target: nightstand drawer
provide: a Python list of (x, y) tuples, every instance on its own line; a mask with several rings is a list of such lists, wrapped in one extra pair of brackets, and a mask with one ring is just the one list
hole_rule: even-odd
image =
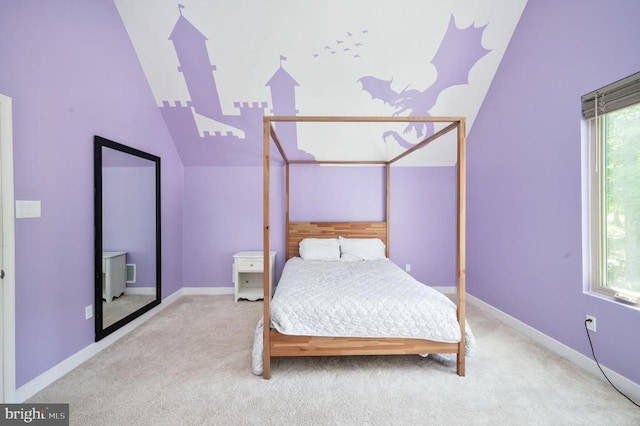
[(263, 261), (255, 259), (238, 259), (237, 264), (238, 272), (249, 271), (263, 271)]

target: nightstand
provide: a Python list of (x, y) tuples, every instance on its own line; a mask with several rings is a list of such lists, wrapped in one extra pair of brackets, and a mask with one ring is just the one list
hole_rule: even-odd
[[(233, 267), (234, 299), (236, 302), (240, 299), (245, 299), (253, 301), (264, 298), (263, 282), (264, 262), (263, 251), (242, 251), (233, 255)], [(271, 251), (269, 255), (270, 265), (270, 286), (271, 292), (273, 295), (273, 284), (275, 269), (275, 265), (276, 251)]]

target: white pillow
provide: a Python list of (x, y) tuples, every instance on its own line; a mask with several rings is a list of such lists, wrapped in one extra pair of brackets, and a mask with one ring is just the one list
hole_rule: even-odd
[(340, 260), (340, 247), (337, 238), (304, 238), (299, 244), (299, 251), (300, 257), (304, 260), (318, 260), (329, 261)]
[(375, 238), (347, 238), (339, 237), (338, 239), (340, 244), (341, 258), (344, 260), (367, 260), (386, 259), (385, 246), (381, 239)]

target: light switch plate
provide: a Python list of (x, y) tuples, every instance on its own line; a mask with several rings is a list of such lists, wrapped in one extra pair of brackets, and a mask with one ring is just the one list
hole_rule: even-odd
[(16, 218), (36, 218), (41, 217), (41, 200), (16, 200)]

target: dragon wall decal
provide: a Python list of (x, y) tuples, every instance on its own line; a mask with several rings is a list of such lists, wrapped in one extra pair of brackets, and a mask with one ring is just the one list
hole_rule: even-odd
[[(477, 28), (473, 24), (466, 28), (461, 29), (456, 26), (453, 16), (451, 16), (446, 32), (438, 49), (431, 61), (437, 72), (436, 80), (423, 91), (408, 86), (398, 92), (392, 87), (393, 79), (386, 80), (373, 76), (365, 76), (357, 80), (362, 86), (362, 90), (369, 93), (373, 100), (379, 99), (394, 109), (393, 116), (429, 116), (431, 110), (436, 103), (441, 92), (445, 89), (453, 86), (469, 84), (468, 77), (470, 70), (477, 62), (491, 51), (486, 49), (482, 46), (482, 36), (486, 25)], [(413, 134), (417, 138), (424, 138), (434, 133), (433, 123), (409, 123), (403, 131), (405, 135)], [(414, 145), (393, 129), (383, 132), (382, 138), (386, 142), (392, 139), (405, 149)]]

